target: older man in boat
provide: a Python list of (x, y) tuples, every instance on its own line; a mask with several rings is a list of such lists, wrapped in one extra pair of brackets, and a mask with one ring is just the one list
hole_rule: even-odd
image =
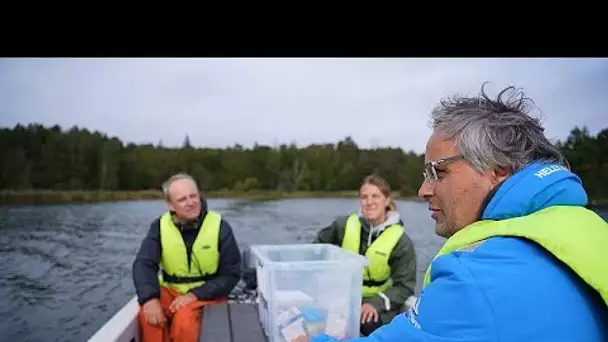
[[(481, 96), (468, 98), (457, 97), (445, 100), (433, 112), (433, 132), (426, 146), (424, 180), (418, 195), (427, 201), (437, 235), (448, 238), (427, 271), (419, 300), (413, 307), (367, 337), (351, 339), (351, 342), (403, 342), (578, 341), (595, 342), (608, 341), (608, 223), (591, 210), (586, 209), (587, 196), (579, 178), (569, 170), (568, 164), (558, 149), (544, 136), (542, 125), (528, 114), (528, 100), (522, 92), (511, 87), (504, 89), (496, 99), (489, 98), (482, 89)], [(323, 334), (315, 338), (313, 342), (336, 341)]]
[(147, 234), (143, 240), (133, 265), (133, 279), (140, 306), (139, 320), (144, 342), (172, 341), (177, 342), (197, 342), (202, 322), (201, 308), (208, 304), (223, 302), (238, 282), (240, 278), (241, 255), (231, 227), (218, 212), (208, 209), (205, 201), (200, 195), (195, 180), (187, 174), (177, 174), (168, 179), (163, 185), (163, 191), (169, 210), (153, 221)]

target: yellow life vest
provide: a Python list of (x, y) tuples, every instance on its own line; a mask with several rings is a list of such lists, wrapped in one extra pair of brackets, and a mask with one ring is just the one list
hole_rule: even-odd
[[(390, 255), (404, 232), (404, 228), (398, 224), (393, 224), (385, 229), (380, 235), (368, 248), (365, 253), (368, 263), (365, 267), (363, 272), (363, 297), (370, 297), (382, 292), (391, 287), (392, 283), (390, 266), (388, 262)], [(357, 214), (351, 214), (347, 220), (341, 247), (345, 249), (359, 254), (361, 237), (361, 224)]]
[(194, 288), (202, 285), (208, 280), (214, 276), (218, 269), (219, 257), (218, 245), (221, 217), (219, 213), (209, 210), (205, 217), (192, 247), (191, 260), (189, 265), (186, 246), (178, 227), (174, 223), (169, 212), (163, 214), (160, 219), (160, 237), (162, 254), (160, 264), (162, 272), (159, 276), (160, 285), (172, 288), (183, 294)]
[[(560, 206), (555, 206), (547, 208), (526, 216), (497, 221), (479, 221), (472, 224), (459, 231), (448, 239), (435, 258), (452, 252), (495, 236), (511, 236), (529, 239), (537, 243), (561, 261), (567, 265), (583, 280), (600, 294), (604, 301), (608, 306), (608, 254), (606, 250), (608, 246), (608, 224), (598, 215), (592, 211), (582, 207)], [(431, 265), (424, 276), (423, 288), (430, 283)]]

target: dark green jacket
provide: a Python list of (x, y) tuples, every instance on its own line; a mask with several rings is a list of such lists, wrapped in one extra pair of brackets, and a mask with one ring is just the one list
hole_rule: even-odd
[[(410, 296), (414, 295), (416, 283), (416, 256), (413, 244), (407, 233), (407, 227), (404, 227), (406, 232), (400, 239), (389, 258), (389, 264), (392, 270), (393, 286), (384, 292), (385, 296), (390, 300), (390, 310), (387, 310), (384, 299), (378, 295), (363, 299), (363, 303), (369, 303), (375, 307), (379, 314), (383, 324), (389, 323), (392, 318), (403, 310), (406, 301)], [(341, 246), (345, 230), (345, 227), (348, 216), (342, 216), (337, 219), (330, 225), (320, 230), (313, 242), (316, 243), (328, 243)], [(368, 246), (368, 240), (370, 232), (370, 224), (361, 218), (360, 219), (362, 228), (360, 254), (365, 256)], [(403, 225), (397, 213), (391, 212), (393, 221), (398, 222)], [(373, 236), (371, 241), (374, 242), (377, 236)]]

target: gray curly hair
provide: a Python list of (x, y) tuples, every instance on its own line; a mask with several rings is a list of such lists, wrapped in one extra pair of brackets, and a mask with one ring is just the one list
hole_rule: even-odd
[(533, 101), (525, 96), (522, 90), (510, 86), (502, 90), (495, 99), (489, 98), (484, 90), (485, 82), (481, 88), (481, 94), (476, 97), (466, 97), (456, 96), (441, 100), (439, 105), (431, 112), (431, 126), (434, 130), (438, 130), (450, 139), (454, 139), (461, 154), (477, 171), (481, 172), (499, 168), (515, 172), (533, 161), (545, 161), (560, 164), (569, 168), (568, 162), (558, 148), (551, 143), (544, 135), (544, 129), (539, 119), (531, 117), (529, 113), (532, 107)]

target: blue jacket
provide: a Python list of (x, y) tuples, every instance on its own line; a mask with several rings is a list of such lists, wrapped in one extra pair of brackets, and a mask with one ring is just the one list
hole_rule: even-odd
[[(431, 283), (423, 290), (417, 303), (408, 312), (400, 314), (388, 324), (378, 329), (368, 337), (351, 339), (350, 342), (451, 342), (570, 341), (591, 342), (608, 341), (608, 309), (597, 293), (592, 290), (567, 268), (542, 248), (526, 240), (509, 237), (494, 237), (473, 247), (441, 256), (433, 262), (431, 270)], [(587, 196), (578, 177), (563, 168), (536, 163), (525, 168), (507, 179), (494, 194), (482, 214), (482, 218), (498, 220), (526, 215), (550, 206), (559, 205), (585, 206), (587, 202)], [(310, 340), (314, 342), (328, 342), (337, 340), (323, 335)]]

